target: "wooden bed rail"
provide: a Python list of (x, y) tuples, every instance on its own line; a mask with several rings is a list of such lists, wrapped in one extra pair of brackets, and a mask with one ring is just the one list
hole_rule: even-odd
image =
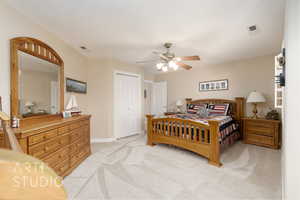
[(148, 133), (147, 144), (151, 146), (155, 145), (155, 143), (159, 143), (170, 144), (187, 149), (194, 152), (199, 154), (209, 159), (209, 163), (216, 166), (221, 167), (220, 156), (220, 148), (218, 132), (219, 132), (219, 121), (210, 120), (208, 121), (209, 125), (207, 125), (183, 119), (162, 117), (163, 118), (156, 118), (152, 115), (147, 115), (147, 129)]
[(23, 153), (23, 150), (22, 150), (18, 141), (13, 131), (10, 127), (10, 118), (5, 113), (0, 111), (0, 119), (4, 133), (4, 147), (8, 149), (10, 149), (17, 152)]

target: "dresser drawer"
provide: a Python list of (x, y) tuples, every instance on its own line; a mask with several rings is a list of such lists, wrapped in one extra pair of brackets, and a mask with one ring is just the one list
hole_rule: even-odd
[(70, 137), (70, 139), (71, 143), (77, 140), (82, 137), (86, 137), (87, 135), (85, 131), (84, 127), (81, 127), (77, 129), (72, 131)]
[(4, 148), (4, 137), (1, 137), (0, 135), (0, 148)]
[(263, 135), (267, 136), (274, 137), (274, 130), (273, 128), (259, 127), (248, 127), (246, 128), (247, 134), (252, 134)]
[(83, 125), (89, 126), (90, 122), (89, 120), (84, 120), (83, 123)]
[(44, 158), (43, 161), (47, 163), (49, 166), (53, 168), (61, 162), (68, 159), (69, 157), (69, 147), (67, 147), (63, 148), (63, 149), (53, 153), (53, 154), (50, 155)]
[(70, 135), (70, 141), (71, 143), (79, 139), (79, 138), (82, 134), (81, 129), (75, 129), (77, 130), (73, 130)]
[(88, 133), (89, 131), (89, 126), (85, 125), (83, 128), (84, 133)]
[(257, 143), (269, 145), (274, 145), (275, 139), (274, 141), (274, 137), (265, 136), (253, 134), (247, 134), (247, 142), (253, 143)]
[(70, 130), (72, 130), (77, 129), (81, 127), (81, 122), (75, 122), (77, 123), (72, 123), (70, 126)]
[(70, 129), (71, 131), (70, 126), (65, 126), (58, 128), (58, 134), (61, 135), (70, 131)]
[(58, 136), (58, 130), (56, 129), (52, 129), (54, 130), (51, 130), (37, 134), (37, 135), (30, 136), (28, 139), (29, 146), (30, 145), (32, 145), (43, 142), (44, 141), (54, 138), (57, 136)]
[(67, 159), (63, 161), (57, 165), (53, 168), (56, 173), (61, 176), (70, 168), (70, 161), (71, 160)]
[(82, 148), (80, 152), (78, 154), (71, 156), (70, 162), (71, 166), (73, 166), (77, 164), (77, 163), (82, 161), (89, 153), (90, 151), (88, 146), (87, 146), (83, 148)]
[(267, 129), (272, 128), (275, 126), (271, 123), (267, 123), (260, 121), (254, 121), (248, 120), (250, 121), (246, 121), (246, 126), (249, 127), (265, 128)]
[(65, 136), (60, 136), (56, 138), (46, 142), (30, 147), (29, 148), (29, 154), (41, 159), (42, 158), (51, 153), (56, 151), (61, 148), (64, 147), (70, 143), (69, 135), (63, 135)]
[(84, 137), (81, 137), (79, 140), (70, 145), (70, 154), (72, 155), (77, 153), (87, 145), (88, 145), (88, 138)]

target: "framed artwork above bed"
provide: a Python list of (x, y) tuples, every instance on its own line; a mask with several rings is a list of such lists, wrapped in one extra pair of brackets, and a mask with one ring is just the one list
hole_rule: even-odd
[(199, 92), (215, 91), (228, 90), (229, 88), (229, 84), (228, 79), (224, 79), (220, 80), (216, 80), (210, 81), (199, 82)]

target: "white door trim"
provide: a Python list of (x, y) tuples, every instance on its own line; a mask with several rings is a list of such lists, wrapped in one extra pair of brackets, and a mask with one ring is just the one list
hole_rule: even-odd
[(138, 114), (140, 117), (139, 116), (140, 125), (139, 125), (141, 130), (134, 134), (139, 134), (143, 132), (142, 127), (142, 84), (141, 75), (139, 74), (122, 71), (116, 70), (114, 70), (113, 75), (113, 132), (114, 138), (118, 139), (120, 137), (116, 131), (117, 130), (116, 127), (117, 126), (116, 121), (116, 115), (117, 115), (116, 111), (115, 106), (118, 102), (118, 99), (116, 99), (116, 77), (119, 73), (119, 75), (123, 75), (132, 76), (138, 78), (139, 85), (138, 86), (139, 90), (138, 97)]

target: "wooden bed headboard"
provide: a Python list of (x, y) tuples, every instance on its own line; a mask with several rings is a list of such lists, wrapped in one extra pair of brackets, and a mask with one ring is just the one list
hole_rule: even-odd
[(235, 100), (221, 99), (204, 99), (192, 100), (192, 98), (186, 98), (186, 101), (187, 105), (190, 104), (199, 104), (203, 103), (212, 104), (230, 104), (231, 115), (235, 118), (235, 119), (240, 121), (244, 116), (245, 110), (245, 98), (243, 97), (236, 97)]

